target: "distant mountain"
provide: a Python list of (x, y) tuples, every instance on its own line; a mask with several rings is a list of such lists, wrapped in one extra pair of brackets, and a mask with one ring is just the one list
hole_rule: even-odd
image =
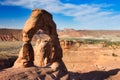
[(58, 32), (59, 36), (69, 35), (67, 36), (71, 37), (102, 37), (111, 36), (116, 37), (120, 37), (120, 30), (81, 30), (69, 29), (65, 29), (63, 30), (59, 30)]
[[(59, 37), (107, 37), (105, 36), (110, 37), (120, 37), (120, 30), (81, 30), (69, 29), (65, 28), (64, 30), (57, 30), (58, 32)], [(0, 29), (0, 41), (21, 41), (22, 39), (22, 30), (20, 29)], [(34, 37), (33, 40), (37, 40), (35, 39), (39, 36), (37, 35), (41, 34), (43, 38), (44, 34), (44, 32), (40, 30), (39, 30)]]
[(0, 29), (0, 41), (17, 41), (22, 40), (22, 33), (21, 35), (22, 30), (18, 29)]

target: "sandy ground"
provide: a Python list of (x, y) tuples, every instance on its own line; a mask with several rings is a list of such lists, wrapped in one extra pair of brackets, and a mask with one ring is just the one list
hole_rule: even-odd
[(77, 72), (77, 73), (81, 80), (120, 80), (120, 64), (119, 66), (120, 62), (120, 49), (115, 49), (103, 47), (99, 45), (83, 45), (85, 46), (81, 46), (77, 49), (72, 49), (65, 52), (64, 55), (63, 59), (66, 65), (68, 70), (74, 73)]
[(120, 48), (116, 48), (104, 47), (103, 46), (99, 44), (93, 45), (94, 44), (90, 45), (86, 44), (85, 45), (81, 45), (78, 49), (78, 46), (77, 48), (75, 47), (71, 47), (71, 49), (64, 51), (64, 53), (63, 60), (69, 72), (71, 79), (72, 80), (120, 80), (120, 64), (119, 66), (120, 62)]

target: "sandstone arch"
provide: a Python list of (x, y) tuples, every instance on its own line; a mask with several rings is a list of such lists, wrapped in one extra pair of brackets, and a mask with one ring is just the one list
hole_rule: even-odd
[[(14, 64), (13, 68), (14, 66), (15, 68), (20, 67), (26, 67), (35, 65), (33, 63), (34, 60), (36, 60), (32, 58), (34, 58), (34, 54), (35, 50), (34, 52), (29, 50), (33, 50), (31, 43), (32, 38), (35, 33), (40, 29), (46, 32), (46, 34), (48, 34), (50, 38), (51, 44), (52, 42), (51, 52), (48, 52), (50, 53), (46, 55), (50, 58), (49, 59), (47, 63), (49, 63), (49, 67), (50, 67), (56, 71), (58, 71), (57, 75), (58, 74), (60, 73), (58, 72), (66, 73), (67, 71), (67, 70), (62, 60), (62, 51), (59, 40), (58, 35), (56, 29), (56, 25), (53, 20), (52, 17), (52, 15), (46, 11), (41, 9), (36, 9), (34, 10), (33, 10), (30, 17), (26, 22), (24, 27), (22, 31), (23, 39), (24, 44), (23, 45), (18, 57), (18, 58)], [(24, 46), (29, 46), (27, 47)]]
[(53, 44), (53, 47), (55, 47), (55, 52), (54, 56), (55, 56), (53, 59), (53, 61), (60, 60), (62, 57), (62, 49), (61, 49), (59, 41), (58, 36), (56, 29), (56, 25), (52, 19), (52, 15), (46, 11), (44, 10), (36, 9), (34, 10), (33, 10), (31, 15), (29, 19), (27, 20), (23, 29), (23, 34), (22, 32), (23, 36), (23, 41), (26, 42), (30, 42), (31, 41), (33, 36), (37, 31), (37, 30), (41, 29), (47, 33), (50, 37)]

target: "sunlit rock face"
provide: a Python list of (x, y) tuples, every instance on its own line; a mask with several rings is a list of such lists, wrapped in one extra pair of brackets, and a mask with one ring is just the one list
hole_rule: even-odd
[[(63, 55), (62, 56), (62, 51), (59, 40), (58, 35), (56, 29), (56, 25), (53, 20), (52, 17), (52, 15), (48, 12), (44, 10), (38, 9), (36, 9), (32, 11), (31, 15), (27, 21), (26, 22), (24, 27), (22, 31), (23, 39), (22, 38), (23, 42), (24, 42), (22, 47), (20, 51), (17, 59), (14, 64), (13, 68), (24, 68), (34, 66), (40, 67), (51, 68), (53, 70), (54, 74), (54, 76), (59, 77), (59, 78), (67, 74), (67, 72), (68, 72), (64, 63), (62, 59)], [(35, 46), (34, 45), (34, 50), (31, 44), (31, 41), (33, 37), (35, 34), (39, 29), (44, 30), (42, 31), (46, 32), (44, 33), (50, 37), (47, 39), (38, 39)]]

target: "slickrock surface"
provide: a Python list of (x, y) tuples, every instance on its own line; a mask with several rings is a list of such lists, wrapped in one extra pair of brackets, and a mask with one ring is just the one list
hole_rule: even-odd
[(55, 74), (54, 76), (54, 72), (56, 72), (50, 68), (46, 68), (34, 67), (29, 67), (27, 68), (12, 68), (4, 69), (0, 71), (0, 80), (59, 80), (59, 79), (63, 80), (67, 80), (68, 76), (68, 74), (64, 75), (66, 76), (61, 76), (61, 78), (56, 76)]

